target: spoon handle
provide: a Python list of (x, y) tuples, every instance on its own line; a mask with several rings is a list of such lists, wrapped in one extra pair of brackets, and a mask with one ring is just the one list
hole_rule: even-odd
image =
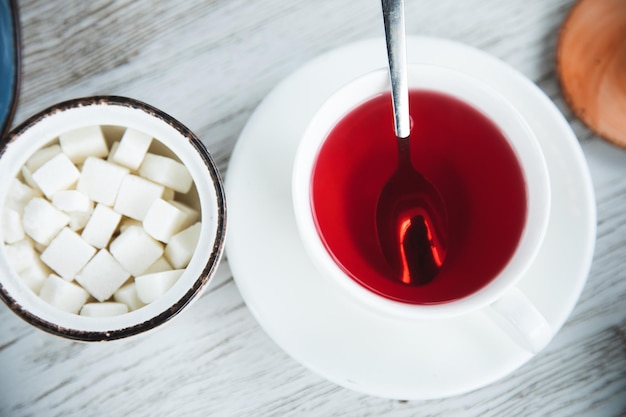
[(384, 24), (389, 66), (396, 137), (401, 138), (405, 138), (409, 137), (410, 131), (410, 121), (409, 110), (407, 66), (404, 9), (404, 0), (381, 0), (382, 4)]

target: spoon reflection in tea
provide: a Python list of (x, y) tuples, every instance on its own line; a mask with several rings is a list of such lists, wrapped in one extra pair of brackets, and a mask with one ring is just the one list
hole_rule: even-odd
[(409, 98), (406, 56), (406, 42), (404, 24), (404, 0), (382, 0), (383, 15), (388, 56), (395, 131), (398, 153), (398, 167), (383, 187), (377, 202), (376, 215), (376, 228), (379, 242), (384, 256), (395, 275), (391, 278), (411, 286), (427, 285), (434, 279), (443, 265), (445, 259), (447, 246), (447, 211), (440, 193), (432, 183), (414, 168), (411, 161), (410, 142), (411, 120), (409, 113)]

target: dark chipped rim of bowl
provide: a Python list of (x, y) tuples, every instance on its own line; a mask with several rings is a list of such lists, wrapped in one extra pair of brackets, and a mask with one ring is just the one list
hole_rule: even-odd
[(201, 274), (192, 287), (175, 303), (171, 307), (152, 318), (143, 322), (125, 328), (107, 331), (87, 331), (61, 327), (27, 311), (11, 297), (11, 296), (0, 282), (0, 299), (16, 314), (30, 324), (44, 331), (73, 340), (92, 342), (93, 341), (107, 341), (126, 338), (152, 329), (164, 323), (175, 316), (195, 297), (214, 275), (223, 251), (226, 231), (226, 203), (222, 178), (210, 154), (200, 139), (181, 123), (169, 115), (154, 107), (134, 99), (117, 96), (94, 96), (74, 99), (56, 104), (44, 110), (29, 118), (11, 131), (0, 143), (0, 158), (4, 153), (7, 146), (24, 132), (47, 117), (62, 111), (83, 106), (102, 105), (122, 106), (140, 110), (162, 120), (186, 138), (201, 158), (205, 165), (215, 188), (217, 199), (217, 228), (216, 235), (210, 255)]
[(13, 40), (13, 49), (12, 54), (14, 69), (12, 84), (9, 93), (10, 94), (8, 108), (4, 120), (0, 120), (0, 136), (4, 137), (9, 130), (18, 104), (21, 81), (21, 28), (17, 0), (8, 0), (7, 3), (11, 15), (10, 19), (12, 23), (11, 27)]

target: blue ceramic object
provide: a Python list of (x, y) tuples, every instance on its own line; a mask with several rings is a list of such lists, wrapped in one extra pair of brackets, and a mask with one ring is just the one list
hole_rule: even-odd
[(0, 0), (0, 136), (4, 136), (10, 127), (11, 121), (16, 107), (20, 80), (20, 43), (19, 20), (16, 0)]

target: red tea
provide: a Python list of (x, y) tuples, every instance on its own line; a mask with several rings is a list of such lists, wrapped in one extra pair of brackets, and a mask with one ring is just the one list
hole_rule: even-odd
[(418, 286), (406, 285), (396, 279), (381, 250), (376, 229), (376, 208), (380, 191), (397, 167), (398, 157), (390, 96), (386, 94), (378, 96), (350, 111), (331, 131), (321, 147), (314, 166), (311, 201), (316, 226), (326, 248), (339, 266), (358, 283), (376, 293), (394, 300), (416, 304), (432, 304), (449, 302), (470, 295), (486, 285), (503, 269), (516, 250), (525, 223), (527, 208), (526, 187), (522, 171), (514, 151), (503, 134), (495, 124), (475, 108), (451, 96), (426, 90), (411, 90), (409, 98), (413, 128), (411, 132), (411, 158), (413, 166), (437, 187), (446, 205), (448, 221), (447, 254), (442, 268), (430, 283)]

